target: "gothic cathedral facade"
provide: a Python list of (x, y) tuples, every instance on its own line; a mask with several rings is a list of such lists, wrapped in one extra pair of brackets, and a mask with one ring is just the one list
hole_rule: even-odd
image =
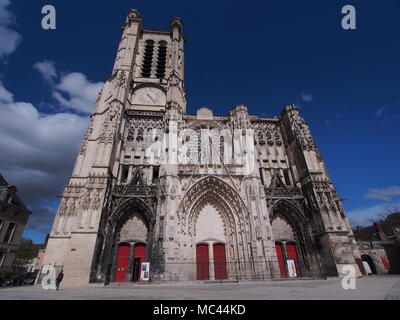
[(99, 94), (72, 174), (62, 196), (45, 253), (44, 262), (64, 269), (66, 283), (73, 285), (147, 280), (160, 281), (263, 279), (291, 277), (339, 276), (344, 265), (357, 266), (361, 259), (339, 197), (331, 182), (324, 163), (307, 125), (294, 105), (288, 106), (275, 118), (264, 118), (249, 114), (245, 105), (236, 106), (225, 116), (217, 116), (208, 108), (200, 108), (195, 115), (187, 114), (184, 81), (184, 45), (183, 26), (179, 18), (174, 18), (168, 31), (143, 29), (143, 21), (136, 10), (130, 10), (126, 18), (112, 74)]

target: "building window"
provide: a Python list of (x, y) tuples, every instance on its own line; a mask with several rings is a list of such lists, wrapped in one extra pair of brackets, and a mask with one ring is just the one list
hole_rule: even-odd
[(164, 230), (164, 216), (162, 216), (160, 217), (159, 232), (159, 238), (163, 238)]
[(127, 183), (128, 179), (129, 171), (129, 166), (125, 165), (123, 165), (122, 168), (121, 179), (121, 183)]
[(221, 159), (224, 159), (225, 141), (223, 136), (221, 136), (220, 139), (220, 155)]
[(159, 78), (164, 78), (165, 74), (166, 66), (167, 46), (167, 43), (164, 41), (160, 41), (158, 47), (158, 57), (157, 62), (156, 77)]
[(290, 184), (291, 186), (291, 183), (289, 173), (289, 169), (284, 169), (283, 172), (284, 174), (285, 184), (289, 186)]
[(155, 184), (158, 182), (159, 178), (159, 167), (153, 167), (153, 172), (152, 183)]
[(202, 147), (201, 149), (201, 144), (202, 140), (201, 142), (202, 137), (201, 133), (201, 129), (199, 129), (197, 130), (197, 134), (198, 150), (199, 155), (200, 154)]
[(11, 203), (12, 198), (10, 193), (6, 193), (6, 195), (4, 201), (7, 203)]
[(145, 44), (144, 54), (143, 58), (142, 69), (142, 77), (149, 78), (151, 75), (152, 64), (154, 48), (154, 41), (152, 40), (147, 40)]
[(3, 240), (3, 242), (7, 243), (11, 243), (13, 238), (16, 227), (16, 224), (14, 223), (9, 223), (8, 228), (6, 232), (5, 236)]
[(5, 259), (7, 253), (6, 250), (2, 249), (0, 249), (0, 267), (2, 266)]
[(262, 168), (259, 169), (261, 181), (262, 185), (265, 185), (264, 179), (263, 170)]

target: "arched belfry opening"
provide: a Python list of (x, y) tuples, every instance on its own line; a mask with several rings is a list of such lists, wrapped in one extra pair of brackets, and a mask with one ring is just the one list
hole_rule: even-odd
[(104, 263), (107, 263), (107, 274), (108, 282), (136, 282), (140, 281), (142, 263), (151, 261), (151, 246), (154, 221), (151, 209), (145, 202), (137, 198), (131, 198), (119, 204), (111, 215), (108, 222), (106, 247), (104, 251)]
[(248, 211), (239, 195), (233, 187), (217, 177), (210, 176), (195, 182), (185, 195), (178, 211), (181, 224), (181, 231), (186, 237), (187, 245), (185, 255), (191, 257), (191, 263), (186, 271), (189, 279), (198, 280), (223, 280), (233, 278), (242, 277), (248, 270), (250, 259), (249, 253), (245, 250), (249, 237)]
[(316, 256), (316, 251), (311, 236), (309, 227), (310, 223), (297, 205), (289, 200), (279, 200), (273, 207), (271, 213), (271, 221), (272, 233), (275, 244), (277, 259), (276, 263), (279, 271), (280, 278), (297, 278), (311, 276), (319, 272), (319, 268)]

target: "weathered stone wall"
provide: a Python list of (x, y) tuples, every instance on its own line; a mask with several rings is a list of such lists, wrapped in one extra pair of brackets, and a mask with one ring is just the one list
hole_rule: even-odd
[[(194, 115), (187, 115), (183, 73), (184, 41), (180, 19), (174, 18), (170, 31), (145, 30), (138, 12), (132, 9), (127, 16), (112, 75), (106, 82), (99, 96), (70, 180), (65, 190), (54, 224), (45, 257), (45, 263), (56, 261), (65, 266), (66, 281), (74, 284), (92, 281), (114, 281), (119, 242), (134, 243), (142, 241), (147, 243), (146, 259), (152, 263), (154, 280), (196, 279), (196, 247), (200, 242), (209, 244), (211, 260), (213, 244), (225, 244), (226, 259), (233, 264), (228, 266), (228, 277), (247, 279), (279, 277), (278, 259), (275, 247), (275, 240), (289, 240), (296, 244), (303, 275), (338, 274), (344, 264), (354, 264), (358, 251), (352, 244), (352, 238), (339, 197), (330, 180), (325, 165), (306, 123), (295, 106), (287, 106), (281, 114), (273, 118), (263, 118), (251, 115), (245, 105), (236, 106), (225, 116), (215, 116), (210, 109), (203, 107)], [(160, 76), (159, 48), (166, 45), (165, 73)], [(152, 45), (154, 50), (154, 55), (149, 54)], [(210, 278), (214, 271), (210, 266)]]

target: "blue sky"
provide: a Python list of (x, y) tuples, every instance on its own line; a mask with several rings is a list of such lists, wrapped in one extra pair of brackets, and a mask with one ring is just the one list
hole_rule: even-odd
[[(34, 212), (24, 234), (39, 243), (50, 229), (59, 199), (72, 168), (97, 91), (111, 72), (125, 12), (132, 7), (138, 9), (147, 29), (168, 29), (171, 18), (177, 15), (183, 19), (186, 38), (185, 64), (188, 113), (194, 113), (200, 106), (209, 106), (217, 114), (226, 114), (234, 105), (245, 104), (254, 115), (275, 116), (288, 104), (295, 103), (308, 123), (324, 158), (335, 186), (343, 198), (347, 214), (354, 224), (362, 224), (382, 210), (400, 204), (399, 142), (400, 106), (400, 43), (397, 38), (400, 27), (400, 2), (396, 0), (370, 1), (208, 1), (95, 1), (52, 1), (0, 0), (0, 151), (0, 171), (9, 182), (18, 186), (20, 196)], [(341, 25), (341, 8), (348, 4), (354, 5), (357, 13), (357, 30), (342, 30)], [(41, 8), (49, 3), (57, 9), (57, 30), (41, 29)]]

